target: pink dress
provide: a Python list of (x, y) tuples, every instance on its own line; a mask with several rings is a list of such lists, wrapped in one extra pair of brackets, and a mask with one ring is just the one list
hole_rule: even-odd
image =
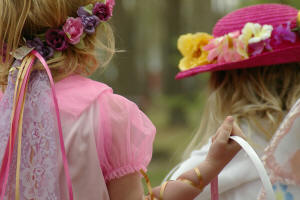
[[(83, 77), (78, 75), (73, 75), (55, 84), (57, 94), (63, 129), (66, 150), (71, 176), (74, 195), (74, 199), (79, 200), (108, 200), (109, 198), (106, 183), (111, 180), (136, 172), (142, 169), (146, 171), (146, 169), (152, 157), (152, 146), (156, 131), (152, 123), (138, 107), (132, 102), (121, 96), (114, 94), (111, 88), (106, 85)], [(63, 199), (68, 199), (66, 182), (62, 163), (60, 163), (60, 186)], [(0, 91), (0, 100), (2, 95)]]

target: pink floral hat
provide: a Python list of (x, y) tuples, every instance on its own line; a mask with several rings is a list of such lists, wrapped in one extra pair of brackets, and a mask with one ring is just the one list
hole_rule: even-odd
[(218, 21), (213, 30), (213, 36), (206, 33), (187, 34), (180, 37), (178, 41), (178, 48), (183, 56), (179, 64), (180, 71), (175, 78), (180, 79), (205, 72), (230, 70), (254, 67), (265, 66), (295, 62), (300, 62), (300, 13), (297, 9), (290, 6), (279, 4), (261, 4), (240, 9), (229, 14)]

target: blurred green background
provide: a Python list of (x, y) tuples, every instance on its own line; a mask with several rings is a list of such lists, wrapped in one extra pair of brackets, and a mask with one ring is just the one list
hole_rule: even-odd
[(138, 104), (141, 109), (149, 116), (157, 128), (157, 133), (152, 161), (149, 168), (149, 175), (153, 185), (159, 185), (168, 172), (181, 160), (182, 153), (190, 141), (201, 120), (201, 113), (206, 97), (206, 87), (209, 74), (200, 75), (183, 80), (175, 81), (174, 77), (178, 71), (177, 65), (181, 57), (176, 47), (178, 37), (183, 33), (206, 32), (211, 33), (214, 25), (218, 19), (231, 11), (244, 6), (262, 3), (284, 3), (300, 8), (300, 0), (178, 0), (116, 0), (117, 4), (112, 22), (115, 33), (118, 50), (125, 50), (116, 55), (104, 73), (95, 73), (92, 78), (109, 84), (115, 92), (124, 96)]

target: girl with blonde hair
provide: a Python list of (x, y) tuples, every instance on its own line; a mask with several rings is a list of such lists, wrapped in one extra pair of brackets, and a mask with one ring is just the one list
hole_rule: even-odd
[[(114, 0), (99, 1), (87, 0), (2, 0), (0, 4), (0, 44), (1, 48), (0, 81), (4, 93), (0, 95), (0, 200), (60, 200), (64, 199), (93, 200), (121, 199), (126, 200), (142, 199), (144, 195), (140, 174), (144, 175), (152, 155), (152, 146), (156, 130), (152, 123), (134, 103), (114, 93), (109, 86), (84, 77), (92, 74), (99, 66), (103, 67), (111, 58), (114, 53), (114, 39), (112, 30), (107, 22), (113, 14)], [(231, 135), (244, 136), (239, 128), (233, 124), (233, 119), (228, 117), (216, 134), (214, 143), (206, 161), (198, 165), (195, 169), (183, 174), (180, 179), (169, 184), (166, 190), (167, 184), (149, 191), (149, 199), (192, 199), (201, 192), (202, 188), (212, 180), (235, 155), (240, 149), (237, 144), (228, 140)]]
[[(243, 8), (233, 12), (220, 19), (213, 29), (213, 36), (205, 33), (189, 34), (181, 36), (178, 42), (178, 47), (184, 57), (180, 62), (179, 66), (182, 71), (176, 77), (180, 79), (204, 72), (211, 72), (209, 83), (209, 95), (205, 106), (202, 120), (198, 131), (185, 153), (185, 160), (178, 167), (172, 175), (171, 180), (176, 178), (181, 174), (195, 166), (205, 158), (211, 143), (209, 139), (218, 127), (225, 116), (232, 115), (237, 123), (242, 129), (249, 141), (264, 161), (265, 165), (269, 172), (278, 200), (288, 199), (288, 200), (300, 198), (299, 180), (289, 181), (290, 174), (299, 174), (295, 169), (299, 168), (299, 162), (292, 161), (293, 159), (300, 160), (299, 154), (290, 157), (291, 152), (295, 152), (293, 148), (300, 149), (299, 140), (289, 141), (291, 146), (285, 144), (277, 148), (283, 135), (287, 135), (291, 126), (294, 122), (298, 107), (296, 103), (300, 96), (300, 42), (300, 37), (298, 32), (300, 20), (297, 9), (289, 6), (278, 4), (263, 4)], [(257, 173), (251, 161), (244, 152), (240, 152), (219, 175), (220, 200), (252, 200), (257, 198), (262, 186)], [(209, 187), (195, 199), (209, 200)], [(275, 149), (286, 157), (275, 162), (273, 155)], [(280, 126), (288, 112), (291, 111), (281, 127)], [(281, 166), (277, 162), (285, 162), (285, 169)], [(259, 198), (265, 198), (262, 192)], [(294, 132), (293, 136), (297, 134), (299, 139), (299, 133)]]

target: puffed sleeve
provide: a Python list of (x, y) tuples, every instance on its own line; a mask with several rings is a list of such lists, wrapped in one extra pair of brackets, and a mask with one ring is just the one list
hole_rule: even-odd
[(106, 94), (101, 95), (98, 101), (100, 110), (99, 125), (99, 131), (96, 138), (97, 149), (101, 167), (106, 182), (123, 176), (129, 174), (143, 170), (145, 171), (152, 158), (152, 153), (153, 143), (156, 131), (155, 127), (145, 114), (137, 107), (137, 105), (123, 97), (109, 92), (104, 93)]

